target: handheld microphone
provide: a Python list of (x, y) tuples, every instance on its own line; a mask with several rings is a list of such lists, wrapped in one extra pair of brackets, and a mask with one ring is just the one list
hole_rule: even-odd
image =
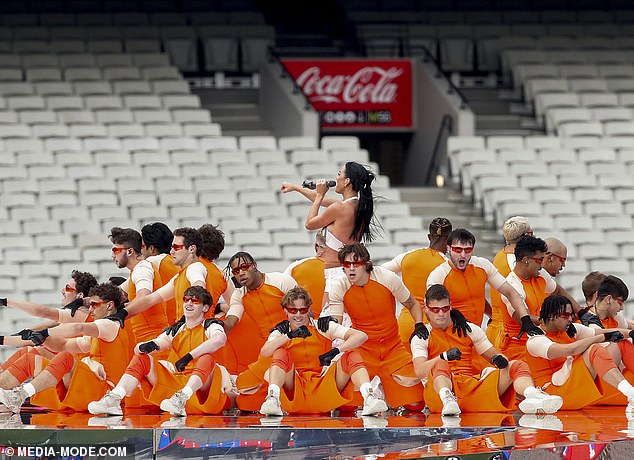
[[(302, 183), (302, 187), (307, 188), (313, 190), (317, 187), (315, 181), (309, 180), (304, 180)], [(334, 180), (327, 180), (326, 182), (329, 187), (335, 187), (336, 185), (336, 181)]]

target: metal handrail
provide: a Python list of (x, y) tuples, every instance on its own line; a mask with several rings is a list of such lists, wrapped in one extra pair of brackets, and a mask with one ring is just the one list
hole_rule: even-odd
[(426, 47), (422, 47), (423, 52), (424, 50), (423, 62), (430, 62), (430, 61), (434, 64), (436, 72), (434, 77), (440, 78), (444, 78), (448, 85), (447, 94), (457, 94), (460, 99), (460, 108), (461, 110), (469, 108), (469, 105), (464, 95), (461, 91), (443, 72), (437, 59), (434, 58), (434, 57)]
[(433, 177), (438, 173), (439, 169), (437, 162), (437, 159), (439, 152), (441, 144), (441, 139), (443, 134), (446, 128), (449, 135), (453, 134), (453, 119), (449, 114), (445, 114), (441, 121), (441, 125), (438, 131), (435, 142), (434, 147), (432, 154), (430, 163), (430, 167), (427, 172), (427, 176), (425, 182), (426, 185), (429, 185)]

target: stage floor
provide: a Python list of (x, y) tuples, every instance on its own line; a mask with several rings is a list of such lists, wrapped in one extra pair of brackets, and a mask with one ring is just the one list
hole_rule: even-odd
[(315, 415), (274, 418), (251, 414), (217, 416), (189, 415), (184, 418), (174, 418), (164, 414), (131, 413), (121, 417), (103, 417), (82, 413), (44, 412), (27, 408), (20, 415), (0, 414), (0, 458), (67, 458), (60, 449), (78, 446), (75, 451), (65, 450), (67, 454), (77, 453), (74, 458), (94, 458), (90, 455), (81, 455), (80, 447), (125, 446), (126, 452), (102, 451), (101, 458), (173, 459), (216, 457), (230, 458), (391, 459), (430, 458), (501, 459), (505, 458), (574, 459), (617, 459), (634, 458), (634, 421), (629, 423), (623, 406), (605, 406), (586, 410), (560, 412), (555, 415), (533, 416), (516, 413), (469, 413), (456, 417), (442, 417), (438, 414), (409, 413), (405, 415), (387, 414), (383, 417), (357, 417), (353, 414), (332, 417)]

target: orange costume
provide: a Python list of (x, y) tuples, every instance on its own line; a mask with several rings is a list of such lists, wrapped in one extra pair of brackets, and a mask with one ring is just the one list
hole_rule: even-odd
[[(330, 322), (328, 331), (323, 333), (317, 329), (315, 320), (311, 320), (307, 327), (312, 335), (304, 339), (293, 339), (281, 347), (288, 351), (295, 367), (294, 380), (294, 388), (292, 392), (284, 389), (280, 393), (280, 401), (284, 410), (291, 413), (319, 413), (328, 412), (351, 401), (353, 397), (353, 384), (349, 382), (341, 393), (338, 389), (335, 381), (336, 362), (327, 367), (320, 366), (318, 356), (332, 349), (332, 341), (336, 339), (343, 339), (349, 328)], [(270, 335), (268, 340), (272, 340), (281, 336), (280, 331), (274, 330)]]
[[(504, 336), (504, 315), (506, 311), (506, 306), (502, 300), (501, 295), (496, 289), (490, 289), (490, 301), (492, 312), (491, 322), (487, 325), (486, 334), (488, 338), (496, 349), (501, 350), (502, 346), (502, 339)], [(507, 252), (501, 249), (495, 256), (493, 260), (493, 264), (498, 270), (503, 277), (507, 278), (511, 272), (515, 265), (515, 256), (513, 252)]]
[[(420, 248), (400, 254), (390, 261), (381, 266), (395, 273), (402, 273), (402, 278), (403, 282), (414, 298), (418, 301), (421, 306), (424, 305), (425, 296), (427, 288), (427, 279), (430, 273), (438, 266), (447, 260), (444, 254), (439, 251), (429, 248)], [(398, 318), (399, 334), (404, 345), (409, 352), (410, 344), (409, 339), (414, 327), (414, 321), (408, 309), (403, 308)]]
[[(180, 319), (183, 314), (183, 298), (185, 290), (196, 283), (202, 283), (206, 285), (206, 282), (208, 273), (206, 267), (200, 262), (194, 262), (181, 269), (178, 274), (161, 287), (158, 291), (159, 295), (164, 299), (169, 299), (174, 298), (176, 306), (175, 314), (176, 320)], [(217, 300), (215, 297), (213, 301)]]
[[(557, 286), (553, 278), (542, 268), (538, 277), (527, 279), (523, 279), (514, 272), (510, 273), (506, 280), (520, 295), (525, 301), (530, 315), (538, 317), (544, 299), (553, 292), (554, 292)], [(518, 359), (524, 360), (526, 356), (526, 342), (529, 335), (525, 334), (520, 338), (517, 338), (521, 330), (521, 326), (513, 319), (511, 315), (514, 311), (509, 301), (505, 296), (501, 296), (506, 308), (502, 311), (503, 315), (503, 336), (500, 350), (509, 360)]]
[(284, 273), (295, 279), (300, 286), (307, 290), (312, 300), (311, 308), (316, 318), (319, 317), (321, 313), (326, 283), (324, 269), (325, 266), (324, 261), (316, 257), (302, 259), (297, 261), (288, 266)]
[[(220, 298), (227, 289), (227, 281), (221, 269), (213, 262), (201, 257), (199, 260), (205, 267), (207, 271), (206, 280), (206, 288), (212, 296), (213, 302), (218, 303)], [(206, 314), (204, 318), (214, 318), (214, 304)]]
[[(498, 391), (499, 370), (492, 367), (486, 367), (481, 373), (478, 362), (481, 358), (481, 354), (490, 349), (492, 345), (481, 328), (474, 324), (470, 324), (471, 330), (466, 337), (459, 337), (457, 333), (452, 332), (451, 326), (444, 330), (432, 328), (430, 324), (426, 326), (431, 333), (428, 339), (424, 340), (417, 337), (412, 340), (412, 351), (414, 359), (421, 357), (426, 360), (435, 358), (443, 352), (455, 347), (459, 349), (462, 354), (460, 360), (446, 361), (451, 371), (451, 378), (453, 385), (453, 391), (457, 398), (461, 409), (465, 412), (494, 412), (505, 411), (513, 408), (515, 401), (515, 392), (512, 386), (501, 396)], [(430, 382), (425, 382), (424, 394), (426, 403), (432, 412), (441, 412), (443, 406), (440, 398)]]
[[(598, 375), (593, 378), (581, 355), (548, 359), (547, 355), (549, 347), (555, 343), (568, 344), (580, 339), (595, 336), (595, 329), (576, 323), (572, 323), (578, 332), (572, 339), (566, 332), (548, 333), (529, 337), (526, 346), (526, 360), (531, 370), (536, 386), (539, 386), (548, 393), (561, 396), (564, 401), (561, 410), (576, 410), (594, 404), (600, 404), (605, 403), (623, 405), (627, 405), (627, 398), (623, 395), (619, 398), (620, 393), (613, 387), (604, 382)], [(607, 344), (598, 344), (602, 346)]]
[(410, 299), (410, 293), (401, 280), (393, 272), (381, 267), (374, 267), (365, 286), (355, 286), (345, 277), (336, 280), (330, 293), (331, 314), (335, 316), (343, 315), (344, 309), (349, 314), (354, 328), (364, 332), (368, 335), (368, 340), (357, 350), (361, 355), (370, 375), (378, 375), (381, 379), (388, 405), (395, 407), (422, 401), (422, 390), (413, 368), (411, 354), (404, 348), (398, 333), (398, 325), (395, 314), (396, 308), (395, 299), (402, 303)]
[[(190, 361), (182, 372), (177, 371), (173, 363), (207, 340), (222, 334), (222, 341), (226, 340), (223, 327), (216, 323), (210, 324), (206, 329), (203, 322), (190, 329), (184, 324), (174, 336), (163, 333), (153, 340), (164, 350), (169, 349), (169, 355), (167, 360), (156, 359), (152, 354), (148, 355), (154, 362), (154, 368), (156, 375), (156, 383), (152, 386), (144, 379), (140, 379), (143, 396), (154, 404), (159, 406), (162, 400), (169, 398), (186, 385), (194, 370), (197, 362), (200, 358)], [(230, 386), (229, 374), (220, 366), (214, 363), (211, 384), (209, 390), (203, 395), (200, 391), (187, 401), (186, 408), (187, 413), (198, 414), (217, 414), (229, 406), (229, 399), (225, 392)]]
[(435, 284), (441, 284), (445, 286), (450, 294), (452, 309), (461, 311), (467, 320), (477, 325), (482, 325), (485, 308), (485, 287), (487, 283), (496, 290), (505, 282), (504, 278), (489, 260), (481, 257), (472, 256), (465, 270), (455, 269), (449, 260), (440, 265), (431, 272), (427, 280), (427, 288)]
[[(87, 410), (88, 403), (103, 395), (108, 390), (112, 389), (122, 376), (130, 359), (132, 346), (127, 333), (125, 329), (121, 329), (118, 323), (105, 319), (94, 320), (99, 330), (99, 337), (95, 338), (87, 336), (69, 339), (68, 341), (77, 345), (83, 354), (87, 352), (87, 356), (75, 354), (76, 363), (67, 389), (61, 380), (56, 387), (49, 388), (31, 397), (31, 402), (35, 405), (46, 407), (55, 410), (63, 410), (68, 409), (80, 411)], [(44, 358), (44, 367), (50, 363)]]
[[(149, 261), (158, 269), (162, 283), (162, 285), (167, 284), (173, 277), (177, 275), (181, 268), (174, 264), (173, 259), (169, 254), (159, 254), (154, 256), (150, 256), (145, 259)], [(179, 318), (176, 318), (176, 303), (174, 298), (169, 300), (165, 301), (168, 324), (172, 324)]]
[(230, 334), (236, 357), (239, 361), (238, 365), (247, 368), (239, 375), (236, 383), (239, 391), (246, 394), (239, 395), (237, 399), (238, 406), (244, 410), (258, 410), (266, 395), (265, 391), (251, 398), (247, 397), (259, 388), (264, 382), (264, 374), (271, 364), (271, 359), (259, 356), (259, 352), (269, 336), (270, 329), (287, 318), (281, 306), (281, 301), (285, 293), (297, 285), (296, 281), (288, 275), (278, 272), (262, 273), (263, 279), (262, 284), (253, 290), (247, 290), (245, 286), (235, 290), (231, 297), (230, 306), (226, 316), (235, 316), (240, 319), (239, 326), (243, 317), (247, 319), (246, 324), (250, 324), (249, 328), (234, 329)]
[[(168, 326), (166, 307), (164, 302), (159, 302), (141, 313), (130, 317), (128, 321), (131, 327), (135, 342), (143, 342), (148, 341), (159, 335), (164, 328)], [(146, 289), (153, 292), (162, 287), (162, 283), (160, 275), (156, 267), (148, 261), (142, 260), (132, 269), (127, 287), (127, 292), (129, 301), (133, 301), (136, 297), (136, 292), (142, 289)]]

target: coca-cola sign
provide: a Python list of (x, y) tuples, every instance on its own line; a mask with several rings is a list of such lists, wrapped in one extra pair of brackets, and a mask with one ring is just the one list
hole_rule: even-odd
[(375, 127), (412, 127), (412, 80), (411, 63), (407, 60), (289, 60), (283, 60), (283, 64), (308, 98), (315, 109), (320, 112), (322, 127), (332, 128)]

